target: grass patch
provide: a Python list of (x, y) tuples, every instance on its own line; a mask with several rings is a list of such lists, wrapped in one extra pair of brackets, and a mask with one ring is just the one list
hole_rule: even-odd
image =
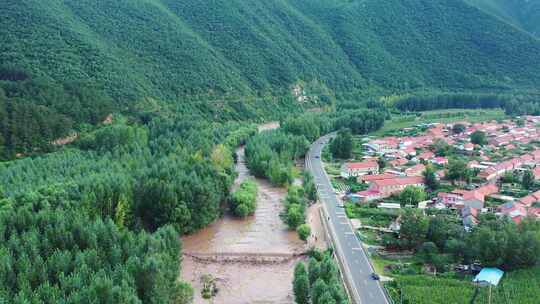
[(399, 214), (399, 210), (391, 209), (385, 209), (373, 208), (365, 206), (361, 206), (354, 204), (350, 203), (346, 205), (346, 213), (349, 218), (356, 218), (360, 220), (363, 225), (378, 227), (388, 227), (391, 223)]
[(388, 274), (385, 270), (385, 268), (389, 265), (397, 263), (395, 262), (397, 261), (386, 259), (384, 258), (376, 255), (372, 255), (374, 256), (371, 256), (371, 261), (374, 269), (377, 274), (382, 275), (388, 275)]
[(324, 165), (325, 170), (328, 175), (330, 176), (334, 175), (336, 176), (340, 176), (341, 172), (341, 163), (337, 162), (325, 162)]
[(378, 239), (378, 233), (375, 231), (367, 229), (359, 229), (358, 232), (359, 237), (362, 242), (369, 245), (380, 245)]

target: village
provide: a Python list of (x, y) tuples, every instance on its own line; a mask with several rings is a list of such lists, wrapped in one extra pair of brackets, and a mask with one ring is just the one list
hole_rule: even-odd
[(327, 173), (342, 202), (341, 206), (369, 255), (370, 263), (393, 299), (423, 297), (427, 292), (448, 297), (451, 303), (481, 301), (492, 298), (504, 299), (508, 293), (514, 296), (522, 284), (535, 276), (538, 270), (535, 264), (538, 247), (537, 235), (533, 232), (540, 218), (540, 116), (525, 116), (470, 122), (465, 118), (450, 122), (423, 121), (406, 127), (389, 129), (382, 134), (354, 137), (351, 158), (346, 160), (336, 158), (330, 148), (322, 155)]
[[(540, 117), (527, 116), (516, 120), (482, 122), (473, 124), (463, 121), (448, 124), (436, 123), (423, 124), (415, 127), (400, 130), (397, 135), (371, 139), (367, 137), (362, 144), (363, 155), (360, 161), (344, 163), (340, 169), (340, 177), (347, 180), (354, 179), (365, 190), (348, 193), (345, 199), (358, 204), (377, 203), (378, 208), (405, 208), (396, 199), (401, 192), (418, 188), (425, 192), (425, 200), (406, 206), (423, 209), (430, 208), (455, 210), (462, 218), (464, 228), (469, 229), (477, 223), (479, 214), (484, 213), (492, 213), (498, 216), (507, 216), (517, 224), (528, 216), (540, 218), (540, 188), (535, 185), (540, 178)], [(431, 178), (425, 174), (432, 174), (436, 182), (425, 180)]]

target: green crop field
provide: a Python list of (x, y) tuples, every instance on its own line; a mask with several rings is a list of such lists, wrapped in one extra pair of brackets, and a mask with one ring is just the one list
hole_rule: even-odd
[[(389, 283), (387, 286), (390, 293), (396, 303), (400, 303), (400, 297), (398, 292), (398, 288), (402, 289), (404, 303), (427, 304), (454, 304), (469, 303), (473, 296), (476, 285), (471, 282), (473, 278), (467, 277), (464, 279), (435, 277), (426, 275), (401, 275), (395, 277), (395, 282)], [(492, 288), (491, 304), (535, 304), (539, 303), (538, 289), (540, 285), (540, 265), (532, 269), (513, 271), (505, 274), (499, 286)], [(474, 304), (489, 304), (489, 287), (479, 287), (479, 292), (475, 300)]]

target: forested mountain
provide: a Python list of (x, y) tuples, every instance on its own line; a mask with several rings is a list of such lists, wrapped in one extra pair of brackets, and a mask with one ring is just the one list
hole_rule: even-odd
[[(0, 159), (49, 151), (51, 142), (103, 120), (108, 113), (120, 111), (138, 115), (168, 107), (188, 113), (202, 113), (208, 118), (221, 120), (267, 118), (269, 112), (291, 107), (290, 89), (302, 85), (328, 104), (336, 96), (361, 96), (432, 89), (441, 90), (478, 90), (482, 91), (533, 88), (540, 82), (540, 40), (462, 0), (354, 0), (284, 0), (266, 1), (220, 0), (213, 1), (177, 0), (100, 0), (28, 1), (6, 0), (0, 6)], [(528, 3), (533, 13), (535, 4)]]
[(533, 0), (466, 0), (486, 11), (494, 14), (500, 17), (506, 21), (540, 38), (540, 2)]
[(0, 65), (9, 64), (29, 72), (33, 77), (46, 76), (58, 81), (90, 81), (106, 88), (107, 93), (117, 99), (131, 102), (146, 96), (177, 101), (180, 97), (233, 95), (244, 96), (250, 93), (287, 88), (299, 80), (318, 80), (335, 90), (367, 89), (373, 87), (410, 89), (421, 87), (476, 88), (531, 85), (540, 81), (540, 42), (491, 16), (471, 7), (461, 0), (390, 0), (386, 1), (370, 0), (284, 0), (266, 1), (218, 0), (214, 1), (176, 0), (117, 1), (109, 0), (24, 1), (5, 0), (0, 11)]

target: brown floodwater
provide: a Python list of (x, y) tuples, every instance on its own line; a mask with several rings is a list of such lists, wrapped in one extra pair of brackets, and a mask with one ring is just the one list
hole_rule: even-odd
[[(279, 216), (283, 207), (282, 200), (286, 194), (286, 189), (272, 186), (267, 180), (255, 179), (258, 185), (257, 208), (254, 215), (244, 219), (239, 219), (227, 214), (209, 226), (192, 235), (187, 236), (183, 238), (183, 251), (190, 253), (219, 253), (223, 252), (230, 253), (290, 253), (301, 251), (304, 247), (294, 231), (289, 231)], [(244, 148), (237, 149), (238, 159), (237, 167), (238, 176), (235, 182), (236, 185), (250, 176), (244, 161)]]
[[(188, 253), (210, 254), (217, 253), (257, 253), (261, 254), (286, 253), (284, 254), (303, 252), (306, 248), (306, 244), (299, 239), (294, 231), (289, 231), (279, 216), (283, 207), (282, 202), (286, 194), (286, 189), (273, 186), (265, 180), (255, 179), (258, 185), (257, 208), (254, 215), (244, 219), (239, 219), (227, 214), (206, 228), (192, 235), (183, 237), (183, 252)], [(194, 259), (187, 255), (183, 257), (181, 279), (192, 284), (195, 294), (195, 303), (238, 304), (253, 303), (257, 304), (274, 303), (293, 303), (292, 282), (294, 264), (299, 259), (294, 259), (280, 263), (270, 264), (203, 262)], [(200, 293), (202, 286), (200, 279), (203, 274), (211, 274), (216, 280), (219, 293), (211, 300), (203, 300)], [(244, 160), (244, 148), (237, 149), (238, 159), (236, 167), (238, 176), (235, 182), (236, 186), (250, 176)], [(275, 122), (259, 126), (259, 131), (278, 128), (279, 124)]]

